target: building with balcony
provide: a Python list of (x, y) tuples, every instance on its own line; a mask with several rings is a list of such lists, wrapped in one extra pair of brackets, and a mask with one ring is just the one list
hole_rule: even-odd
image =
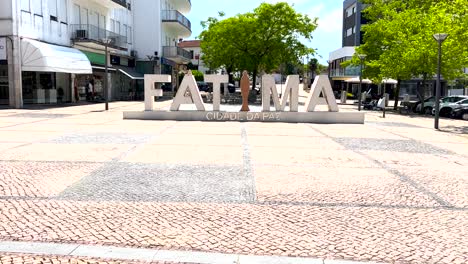
[(177, 44), (182, 40), (191, 36), (191, 23), (185, 16), (191, 9), (191, 0), (138, 0), (133, 4), (135, 30), (134, 35), (134, 53), (137, 58), (137, 69), (142, 73), (160, 73), (172, 75), (172, 87), (177, 87), (177, 76), (179, 71), (180, 65), (187, 65), (193, 58), (193, 54)]
[(341, 48), (330, 53), (328, 63), (329, 61), (329, 76), (332, 82), (332, 86), (334, 90), (346, 90), (352, 93), (356, 92), (358, 84), (346, 81), (352, 80), (356, 80), (360, 73), (360, 67), (353, 66), (343, 67), (341, 64), (346, 61), (351, 59), (354, 55), (355, 51), (355, 47), (361, 45), (363, 39), (363, 35), (361, 31), (361, 26), (367, 23), (361, 12), (363, 7), (359, 0), (345, 0), (343, 3), (343, 17), (342, 40), (342, 48)]
[(202, 55), (201, 45), (201, 41), (199, 40), (189, 40), (187, 41), (183, 41), (179, 43), (179, 47), (184, 49), (188, 51), (193, 55), (193, 59), (191, 61), (193, 68), (205, 74), (209, 72), (210, 70), (211, 69), (207, 68), (202, 59), (203, 53)]
[[(108, 65), (115, 74), (110, 74), (109, 81), (109, 98), (113, 98), (112, 93), (119, 87), (111, 85), (119, 83), (117, 73), (124, 76), (125, 66), (131, 66), (132, 59), (130, 55), (132, 36), (132, 23), (131, 0), (6, 0), (1, 3), (0, 14), (0, 46), (3, 42), (5, 52), (0, 54), (0, 104), (8, 104), (13, 107), (20, 108), (25, 104), (71, 102), (86, 98), (85, 89), (89, 83), (93, 83), (93, 89), (96, 94), (104, 94), (103, 87), (105, 59), (105, 43), (109, 43)], [(118, 67), (113, 67), (114, 63), (119, 63)]]

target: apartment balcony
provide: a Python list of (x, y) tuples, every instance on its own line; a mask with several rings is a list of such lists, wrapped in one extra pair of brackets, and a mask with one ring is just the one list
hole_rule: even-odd
[(164, 57), (179, 64), (186, 64), (190, 62), (193, 58), (193, 54), (190, 52), (182, 48), (174, 46), (164, 46), (163, 49), (163, 57)]
[(185, 14), (189, 12), (190, 12), (191, 8), (191, 0), (172, 0), (173, 4), (175, 10), (177, 10), (182, 13)]
[(105, 41), (108, 40), (109, 41), (108, 46), (111, 50), (118, 50), (127, 51), (127, 37), (118, 34), (96, 26), (95, 25), (85, 24), (77, 25), (79, 24), (75, 24), (70, 26), (71, 28), (72, 36), (71, 38), (74, 43), (73, 45), (86, 47), (94, 49), (99, 49), (103, 50), (105, 47)]
[(163, 10), (161, 14), (163, 25), (165, 29), (169, 32), (173, 32), (174, 33), (178, 36), (183, 38), (190, 37), (191, 33), (192, 33), (191, 28), (191, 23), (183, 14), (176, 10)]
[(127, 0), (93, 0), (100, 5), (104, 6), (110, 9), (127, 8)]
[(354, 77), (359, 76), (360, 72), (360, 68), (359, 66), (357, 67), (349, 66), (349, 67), (337, 69), (332, 69), (330, 72), (330, 77), (334, 78), (341, 77), (347, 77), (351, 78)]

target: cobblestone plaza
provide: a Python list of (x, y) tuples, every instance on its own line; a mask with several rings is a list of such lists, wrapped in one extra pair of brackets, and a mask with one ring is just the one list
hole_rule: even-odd
[[(263, 256), (277, 256), (387, 263), (468, 263), (468, 140), (466, 121), (442, 120), (442, 131), (433, 131), (431, 118), (401, 116), (390, 113), (384, 120), (378, 112), (367, 113), (365, 125), (334, 125), (221, 122), (217, 123), (158, 121), (131, 121), (122, 119), (122, 111), (142, 110), (142, 102), (112, 103), (110, 112), (103, 112), (103, 105), (87, 105), (58, 108), (21, 110), (0, 109), (0, 241), (47, 242), (62, 244), (73, 244)], [(28, 255), (0, 252), (0, 263), (93, 263), (108, 262), (135, 263), (139, 261), (120, 261), (116, 259), (93, 259), (59, 256)], [(168, 102), (159, 102), (158, 107), (166, 107)]]

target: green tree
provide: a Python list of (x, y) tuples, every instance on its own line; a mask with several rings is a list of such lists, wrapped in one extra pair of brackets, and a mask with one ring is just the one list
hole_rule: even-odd
[[(381, 80), (385, 78), (392, 78), (398, 80), (396, 95), (395, 110), (398, 103), (399, 88), (401, 80), (417, 77), (423, 77), (423, 88), (427, 79), (435, 75), (437, 68), (437, 43), (433, 38), (434, 33), (448, 33), (449, 37), (443, 44), (443, 61), (442, 74), (447, 81), (462, 76), (462, 69), (468, 65), (468, 35), (466, 31), (468, 18), (467, 17), (468, 6), (465, 0), (361, 0), (367, 7), (364, 11), (366, 18), (372, 22), (367, 25), (363, 26), (364, 36), (364, 44), (356, 49), (356, 54), (366, 54), (364, 76), (373, 80)], [(356, 55), (353, 60), (344, 65), (359, 65), (359, 60)], [(424, 91), (420, 91), (420, 95), (424, 95)]]
[[(228, 73), (235, 71), (248, 70), (253, 77), (253, 83), (255, 84), (257, 74), (263, 71), (270, 72), (276, 69), (283, 63), (299, 61), (302, 56), (315, 53), (300, 41), (301, 37), (307, 40), (312, 40), (312, 32), (317, 28), (317, 18), (312, 19), (307, 16), (296, 12), (289, 4), (283, 2), (275, 4), (263, 3), (252, 12), (241, 14), (221, 20), (212, 17), (202, 23), (204, 30), (199, 37), (202, 41), (201, 47), (204, 54), (203, 62), (211, 68), (224, 67)], [(225, 15), (220, 13), (221, 18)]]

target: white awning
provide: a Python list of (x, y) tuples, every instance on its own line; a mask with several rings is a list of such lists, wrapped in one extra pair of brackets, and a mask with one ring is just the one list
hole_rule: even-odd
[[(353, 78), (348, 79), (344, 82), (351, 83), (360, 83), (360, 81), (359, 77), (355, 77)], [(373, 83), (372, 82), (372, 81), (368, 79), (364, 79), (363, 78), (362, 83), (369, 84)]]
[(22, 39), (21, 43), (22, 63), (22, 71), (51, 72), (85, 74), (92, 74), (92, 68), (89, 59), (80, 51), (76, 49), (59, 46), (45, 43), (29, 39)]
[(384, 79), (382, 82), (385, 84), (396, 84), (399, 82), (397, 80), (391, 79)]

